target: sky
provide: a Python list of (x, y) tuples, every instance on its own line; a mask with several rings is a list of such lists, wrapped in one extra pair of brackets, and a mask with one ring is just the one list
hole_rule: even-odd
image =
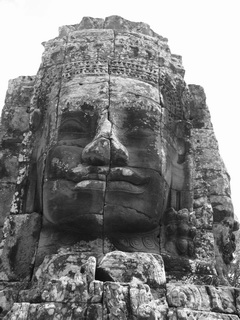
[(186, 72), (185, 81), (189, 84), (197, 84), (203, 86), (207, 97), (207, 103), (209, 107), (216, 136), (219, 143), (220, 152), (231, 178), (232, 199), (236, 215), (240, 218), (240, 197), (238, 193), (240, 177), (239, 160), (240, 152), (238, 148), (240, 135), (239, 99), (240, 49), (240, 23), (239, 14), (240, 0), (123, 0), (119, 1), (111, 0), (0, 0), (0, 36), (1, 40), (0, 61), (0, 110), (2, 109), (7, 88), (8, 80), (23, 75), (35, 75), (39, 67), (43, 50), (42, 42), (54, 38), (58, 35), (58, 27), (63, 25), (79, 23), (84, 16), (103, 18), (112, 15), (119, 15), (131, 21), (140, 21), (148, 23), (154, 31), (168, 39), (170, 48), (172, 53), (181, 55)]

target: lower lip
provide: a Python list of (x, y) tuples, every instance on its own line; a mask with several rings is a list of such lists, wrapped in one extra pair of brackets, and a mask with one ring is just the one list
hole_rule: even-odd
[(74, 190), (74, 191), (91, 190), (98, 190), (105, 191), (106, 187), (106, 183), (105, 181), (95, 180), (84, 180), (75, 185)]
[(137, 186), (125, 181), (109, 181), (106, 183), (105, 181), (95, 180), (84, 180), (75, 185), (74, 190), (74, 191), (95, 190), (99, 190), (103, 191), (107, 190), (109, 192), (122, 192), (127, 193), (140, 194), (144, 192), (143, 186)]
[(123, 192), (127, 193), (140, 194), (144, 192), (146, 190), (142, 187), (144, 186), (137, 186), (127, 182), (123, 181), (109, 181), (107, 184), (107, 191), (110, 192)]

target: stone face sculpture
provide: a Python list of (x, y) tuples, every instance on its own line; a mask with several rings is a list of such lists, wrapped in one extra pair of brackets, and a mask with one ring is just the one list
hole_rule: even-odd
[(4, 297), (1, 306), (5, 319), (104, 319), (182, 319), (204, 317), (210, 314), (211, 319), (238, 319), (238, 294), (238, 289), (229, 288), (223, 292), (220, 285), (227, 285), (227, 271), (235, 247), (233, 231), (237, 229), (230, 196), (229, 178), (219, 153), (202, 87), (186, 84), (180, 56), (171, 54), (166, 39), (156, 34), (145, 23), (134, 23), (117, 16), (112, 16), (105, 19), (83, 18), (80, 24), (61, 27), (57, 38), (44, 43), (45, 50), (38, 74), (33, 77), (21, 77), (10, 82), (2, 117), (0, 161), (0, 185), (2, 197), (0, 209), (0, 219), (3, 233), (0, 249), (0, 296)]

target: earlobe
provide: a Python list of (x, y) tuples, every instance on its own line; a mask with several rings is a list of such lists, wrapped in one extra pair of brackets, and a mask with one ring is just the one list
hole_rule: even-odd
[(39, 109), (35, 109), (32, 113), (30, 119), (30, 126), (33, 132), (34, 132), (38, 129), (41, 122), (42, 116), (41, 111)]

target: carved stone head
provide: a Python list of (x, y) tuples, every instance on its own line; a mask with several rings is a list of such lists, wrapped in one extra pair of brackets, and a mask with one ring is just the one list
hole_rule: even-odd
[(47, 222), (60, 228), (82, 232), (111, 233), (135, 233), (148, 232), (159, 228), (161, 220), (166, 209), (171, 206), (178, 209), (191, 207), (189, 153), (189, 135), (190, 125), (187, 119), (187, 102), (183, 107), (183, 101), (187, 91), (180, 74), (176, 75), (176, 81), (171, 83), (165, 64), (164, 55), (168, 54), (167, 40), (158, 36), (124, 32), (116, 30), (116, 22), (113, 28), (82, 30), (83, 26), (76, 31), (68, 32), (68, 36), (56, 40), (59, 52), (51, 52), (53, 44), (49, 45), (47, 59), (43, 60), (44, 72), (40, 90), (39, 109), (43, 110), (43, 124), (40, 131), (37, 155), (39, 188), (42, 189), (42, 206), (43, 214)]
[[(45, 43), (45, 50), (39, 71), (35, 77), (21, 77), (10, 82), (3, 114), (0, 135), (1, 140), (0, 181), (3, 199), (0, 209), (0, 224), (4, 222), (4, 247), (2, 255), (10, 281), (16, 281), (19, 274), (24, 279), (26, 274), (31, 274), (32, 260), (38, 266), (46, 255), (54, 254), (60, 250), (93, 255), (96, 261), (104, 255), (117, 249), (126, 252), (145, 252), (163, 255), (166, 274), (175, 281), (188, 273), (191, 280), (207, 284), (217, 282), (215, 266), (221, 282), (226, 284), (227, 267), (232, 259), (235, 248), (234, 232), (238, 226), (234, 219), (233, 208), (230, 195), (229, 178), (219, 153), (203, 89), (196, 85), (186, 85), (183, 79), (184, 73), (180, 56), (171, 54), (166, 39), (153, 32), (147, 24), (131, 22), (117, 16), (112, 16), (105, 19), (83, 18), (80, 24), (62, 27), (58, 37)], [(175, 291), (172, 304), (183, 305)]]

